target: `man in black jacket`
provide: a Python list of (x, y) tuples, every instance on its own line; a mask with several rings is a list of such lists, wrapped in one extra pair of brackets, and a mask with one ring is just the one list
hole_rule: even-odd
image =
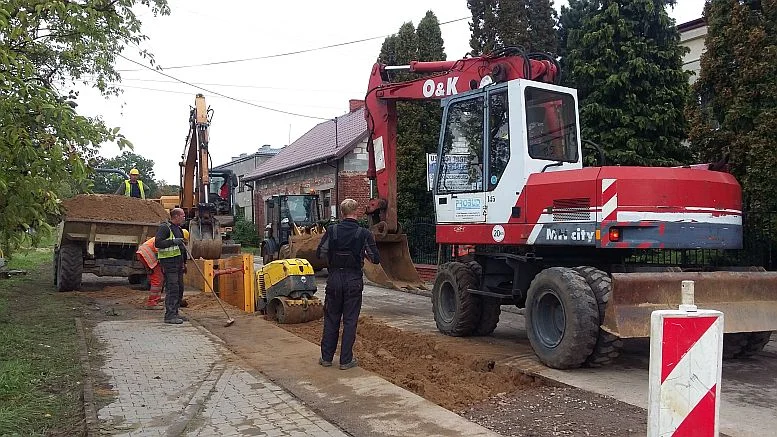
[(380, 263), (377, 247), (372, 232), (359, 226), (357, 219), (357, 202), (352, 199), (345, 199), (339, 207), (344, 220), (340, 223), (329, 227), (317, 249), (317, 257), (327, 256), (328, 262), (328, 273), (324, 311), (324, 326), (321, 344), (321, 357), (318, 363), (325, 367), (331, 366), (338, 341), (338, 335), (341, 319), (343, 324), (340, 358), (340, 369), (345, 370), (357, 366), (357, 361), (353, 356), (353, 345), (355, 341), (357, 324), (362, 302), (363, 280), (362, 268), (364, 257), (368, 257), (373, 264)]
[(160, 225), (155, 237), (155, 247), (159, 250), (157, 255), (165, 277), (165, 310), (164, 323), (179, 324), (183, 323), (184, 319), (178, 312), (183, 298), (184, 287), (183, 276), (186, 262), (183, 230), (179, 227), (185, 222), (185, 213), (183, 209), (177, 208), (170, 211), (170, 220)]

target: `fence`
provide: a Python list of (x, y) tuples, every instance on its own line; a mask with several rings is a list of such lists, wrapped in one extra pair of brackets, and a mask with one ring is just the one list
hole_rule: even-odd
[[(642, 250), (626, 260), (630, 263), (665, 265), (679, 265), (691, 267), (758, 266), (771, 270), (777, 270), (777, 212), (765, 212), (761, 213), (750, 213), (744, 219), (743, 250), (719, 250), (697, 249), (675, 250)], [(435, 219), (431, 217), (423, 217), (405, 221), (401, 227), (407, 235), (411, 258), (415, 264), (437, 264), (438, 246), (435, 239)], [(450, 246), (443, 249), (443, 262), (449, 258)]]

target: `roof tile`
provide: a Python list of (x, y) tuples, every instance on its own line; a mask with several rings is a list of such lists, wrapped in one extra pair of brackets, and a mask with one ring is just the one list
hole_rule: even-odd
[(364, 117), (364, 108), (337, 117), (337, 132), (335, 129), (335, 119), (322, 122), (314, 127), (292, 143), (280, 150), (278, 154), (268, 160), (256, 169), (245, 176), (246, 180), (262, 179), (287, 170), (325, 161), (332, 158), (339, 157), (352, 150), (366, 136), (367, 130), (366, 121)]

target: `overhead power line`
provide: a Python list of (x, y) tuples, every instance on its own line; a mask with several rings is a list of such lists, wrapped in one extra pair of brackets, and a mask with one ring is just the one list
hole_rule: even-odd
[[(323, 89), (288, 88), (280, 87), (265, 86), (241, 84), (213, 83), (191, 82), (192, 84), (202, 86), (229, 87), (234, 88), (261, 89), (283, 91), (317, 92), (328, 93), (346, 93), (350, 92), (345, 90)], [(132, 78), (121, 77), (121, 83), (128, 82), (155, 83), (173, 83), (177, 84), (181, 82), (173, 80)]]
[[(134, 85), (128, 85), (117, 82), (108, 82), (107, 84), (115, 88), (130, 89), (142, 90), (154, 92), (175, 94), (191, 96), (190, 92), (166, 89), (152, 88)], [(308, 105), (303, 104), (298, 106), (312, 108), (316, 108), (336, 110), (337, 108), (330, 106)], [(261, 104), (266, 103), (280, 103), (278, 102), (272, 102), (253, 100), (246, 100), (246, 102)], [(96, 81), (87, 80), (88, 83), (97, 84)], [(163, 81), (166, 83), (178, 83), (174, 81)], [(223, 98), (223, 97), (216, 95), (212, 96), (218, 98)]]
[[(385, 38), (391, 35), (380, 35), (361, 39), (312, 48), (255, 57), (217, 61), (205, 63), (160, 67), (165, 70), (178, 69), (219, 65), (259, 60), (275, 58), (288, 56), (323, 50), (350, 45), (380, 39)], [(464, 17), (439, 23), (439, 25), (443, 25), (470, 19), (470, 17)], [(141, 71), (137, 69), (120, 69), (119, 72)]]
[(127, 61), (166, 77), (213, 95), (219, 96), (230, 100), (274, 112), (306, 118), (322, 120), (331, 120), (331, 118), (327, 118), (293, 112), (282, 110), (261, 105), (248, 101), (230, 96), (214, 91), (205, 88), (183, 80), (134, 60), (128, 58), (121, 54), (118, 54), (119, 57)]

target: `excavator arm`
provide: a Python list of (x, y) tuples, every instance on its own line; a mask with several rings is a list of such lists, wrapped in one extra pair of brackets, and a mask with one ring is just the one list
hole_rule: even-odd
[[(548, 55), (540, 53), (526, 54), (519, 49), (507, 48), (493, 54), (467, 58), (455, 61), (413, 62), (405, 66), (388, 66), (377, 62), (372, 68), (365, 103), (365, 116), (369, 133), (367, 146), (369, 159), (368, 176), (374, 181), (378, 196), (371, 199), (366, 209), (383, 261), (381, 266), (365, 264), (365, 273), (371, 281), (393, 288), (422, 288), (420, 279), (411, 261), (406, 236), (402, 234), (397, 217), (397, 101), (437, 100), (491, 84), (522, 78), (555, 84), (559, 76), (559, 67), (555, 60)], [(394, 83), (388, 82), (391, 71), (405, 71), (421, 75), (417, 79)]]
[(189, 116), (189, 129), (180, 167), (181, 173), (181, 180), (180, 205), (185, 211), (187, 216), (190, 235), (189, 250), (194, 258), (217, 259), (222, 255), (222, 242), (218, 222), (210, 195), (209, 156), (208, 148), (209, 142), (209, 110), (202, 94), (196, 94), (195, 105), (191, 108)]

